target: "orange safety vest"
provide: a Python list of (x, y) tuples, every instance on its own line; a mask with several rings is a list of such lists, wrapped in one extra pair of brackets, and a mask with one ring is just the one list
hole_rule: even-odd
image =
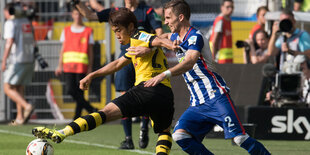
[[(226, 19), (222, 16), (217, 16), (213, 24), (212, 33), (210, 39), (210, 44), (212, 48), (213, 44), (212, 42), (214, 38), (214, 30), (216, 25), (218, 21), (222, 20), (223, 22), (223, 29), (221, 41), (218, 53), (219, 54), (218, 59), (218, 63), (220, 64), (229, 63), (233, 63), (233, 59), (232, 42), (232, 36), (231, 25), (231, 21)], [(214, 52), (213, 50), (212, 52)]]
[(73, 33), (71, 30), (71, 26), (67, 26), (69, 27), (65, 27), (64, 31), (65, 37), (64, 45), (63, 60), (63, 71), (67, 73), (85, 73), (87, 72), (88, 64), (88, 50), (89, 46), (88, 45), (90, 35), (91, 37), (92, 29), (88, 27), (85, 27), (84, 31), (80, 33)]

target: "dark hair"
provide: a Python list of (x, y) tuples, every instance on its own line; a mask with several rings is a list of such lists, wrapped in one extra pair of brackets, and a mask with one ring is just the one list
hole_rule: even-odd
[(223, 6), (225, 2), (229, 2), (233, 3), (233, 0), (222, 0), (221, 2), (221, 6)]
[(264, 34), (266, 38), (269, 38), (269, 36), (267, 32), (263, 30), (259, 29), (261, 30), (257, 30), (255, 33), (255, 41), (256, 39), (257, 34), (262, 33)]
[(129, 24), (132, 23), (134, 24), (134, 28), (137, 28), (137, 20), (134, 14), (129, 9), (125, 8), (121, 8), (117, 10), (111, 12), (109, 16), (109, 23), (113, 26), (121, 26), (128, 27)]
[(4, 10), (8, 10), (8, 11), (10, 15), (14, 15), (15, 13), (15, 7), (14, 9), (15, 4), (13, 3), (7, 3), (4, 8)]
[(183, 14), (188, 21), (190, 18), (190, 8), (188, 4), (188, 3), (183, 0), (171, 0), (171, 1), (166, 3), (164, 7), (164, 9), (172, 8), (172, 13), (173, 11), (175, 15), (178, 16), (181, 14)]
[(262, 6), (258, 8), (256, 14), (257, 17), (258, 15), (261, 10), (264, 10), (269, 11), (267, 6)]
[(292, 11), (288, 9), (284, 9), (281, 11), (281, 15), (282, 14), (288, 15), (294, 18), (294, 15)]

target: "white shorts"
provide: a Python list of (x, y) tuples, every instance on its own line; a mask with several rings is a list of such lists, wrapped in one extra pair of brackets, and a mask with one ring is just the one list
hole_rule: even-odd
[(20, 63), (16, 64), (8, 65), (6, 70), (5, 70), (3, 75), (4, 77), (4, 83), (7, 83), (11, 85), (26, 85), (30, 83), (31, 82), (34, 70), (34, 63)]

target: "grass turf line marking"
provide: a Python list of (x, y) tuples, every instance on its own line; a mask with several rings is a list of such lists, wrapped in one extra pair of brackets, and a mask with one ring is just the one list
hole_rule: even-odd
[[(96, 143), (92, 143), (80, 141), (72, 140), (64, 140), (64, 142), (76, 144), (91, 146), (94, 146), (102, 148), (107, 148), (112, 149), (119, 150), (118, 147), (109, 145), (105, 145)], [(0, 128), (0, 133), (16, 135), (27, 137), (34, 137), (33, 135), (20, 132), (11, 131), (7, 130), (1, 130)], [(125, 151), (132, 152), (142, 154), (149, 154), (153, 155), (155, 153), (146, 151), (138, 150), (123, 150), (121, 151)]]

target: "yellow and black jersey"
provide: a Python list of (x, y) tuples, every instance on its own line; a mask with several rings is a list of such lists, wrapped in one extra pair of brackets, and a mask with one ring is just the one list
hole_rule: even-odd
[[(156, 36), (153, 34), (148, 33), (143, 31), (136, 31), (131, 37), (130, 42), (130, 46), (136, 47), (139, 46), (147, 47), (152, 48), (152, 52), (142, 57), (138, 57), (127, 54), (131, 52), (131, 51), (127, 52), (124, 56), (128, 59), (131, 59), (134, 67), (135, 68), (135, 72), (136, 78), (135, 85), (137, 85), (143, 81), (146, 81), (165, 71), (168, 67), (167, 60), (162, 49), (159, 47), (152, 47), (151, 44), (154, 39)], [(165, 78), (161, 83), (171, 88), (170, 79), (171, 78)]]

